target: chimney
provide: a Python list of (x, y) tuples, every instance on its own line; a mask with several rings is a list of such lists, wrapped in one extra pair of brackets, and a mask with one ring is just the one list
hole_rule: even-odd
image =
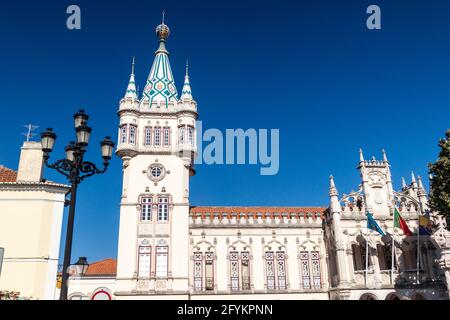
[(43, 168), (43, 153), (41, 147), (41, 142), (24, 142), (24, 143), (21, 149), (17, 179), (17, 182), (41, 182), (42, 178)]

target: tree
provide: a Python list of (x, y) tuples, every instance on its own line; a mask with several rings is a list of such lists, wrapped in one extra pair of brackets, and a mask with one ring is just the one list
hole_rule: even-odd
[(447, 130), (445, 139), (441, 139), (439, 143), (440, 151), (438, 160), (433, 164), (429, 164), (429, 172), (431, 176), (430, 197), (429, 203), (431, 211), (437, 211), (449, 221), (450, 215), (450, 130)]

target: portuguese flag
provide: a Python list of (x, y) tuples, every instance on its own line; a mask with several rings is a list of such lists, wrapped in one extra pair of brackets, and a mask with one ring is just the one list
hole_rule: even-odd
[(400, 228), (406, 236), (411, 236), (413, 235), (405, 221), (401, 216), (397, 209), (398, 208), (395, 208), (394, 219), (394, 227), (396, 228)]

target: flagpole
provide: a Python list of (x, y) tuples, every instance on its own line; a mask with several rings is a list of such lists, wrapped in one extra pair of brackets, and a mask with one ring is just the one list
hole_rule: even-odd
[(416, 280), (416, 284), (418, 284), (420, 283), (419, 279), (419, 275), (420, 257), (420, 214), (419, 216), (417, 234), (417, 254), (416, 265), (417, 269)]
[(366, 253), (365, 270), (365, 283), (367, 288), (367, 281), (368, 265), (369, 259), (368, 261), (369, 255), (368, 256), (369, 250), (369, 246), (368, 242), (369, 232), (369, 228), (365, 228), (367, 229), (366, 236)]
[(393, 283), (394, 276), (395, 254), (395, 226), (393, 229), (392, 241), (391, 256), (391, 279)]

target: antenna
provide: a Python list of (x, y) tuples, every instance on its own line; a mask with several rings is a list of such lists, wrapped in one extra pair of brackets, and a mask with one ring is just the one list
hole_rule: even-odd
[(39, 128), (39, 126), (31, 125), (33, 124), (27, 124), (29, 125), (22, 125), (29, 130), (25, 133), (21, 133), (26, 137), (27, 140), (25, 141), (29, 142), (31, 138), (33, 138), (37, 134), (32, 132)]

